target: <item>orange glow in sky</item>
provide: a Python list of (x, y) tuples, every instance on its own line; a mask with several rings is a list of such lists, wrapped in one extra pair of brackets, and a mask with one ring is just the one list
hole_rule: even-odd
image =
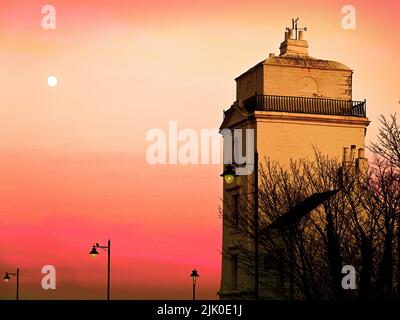
[[(43, 0), (1, 0), (0, 5), (0, 202), (0, 273), (21, 268), (21, 299), (104, 299), (106, 283), (106, 256), (102, 251), (95, 261), (88, 254), (94, 242), (105, 244), (110, 237), (112, 244), (112, 299), (191, 299), (191, 269), (196, 268), (200, 275), (197, 295), (199, 299), (216, 299), (220, 279), (221, 221), (218, 210), (222, 188), (220, 176), (221, 165), (151, 165), (146, 162), (146, 131), (155, 128), (167, 129), (169, 121), (177, 121), (179, 128), (218, 128), (222, 120), (222, 113), (235, 99), (235, 77), (278, 50), (285, 28), (294, 16), (310, 29), (305, 36), (309, 43), (309, 54), (314, 57), (339, 61), (353, 68), (353, 100), (367, 99), (367, 113), (371, 122), (366, 140), (374, 139), (380, 113), (394, 113), (399, 107), (399, 73), (397, 24), (400, 5), (398, 1), (351, 1), (356, 10), (357, 24), (356, 30), (344, 30), (341, 25), (343, 1), (270, 1), (266, 0), (230, 1), (61, 0), (48, 1), (57, 9), (57, 30), (43, 30), (41, 26)], [(46, 264), (55, 265), (57, 272), (57, 290), (47, 292), (41, 288), (41, 267)], [(14, 288), (0, 282), (0, 299), (14, 298)], [(57, 76), (58, 84), (53, 87), (48, 86), (48, 76)]]

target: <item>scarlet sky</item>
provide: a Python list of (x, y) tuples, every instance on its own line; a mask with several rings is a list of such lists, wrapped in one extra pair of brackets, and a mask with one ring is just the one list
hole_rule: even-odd
[[(151, 165), (146, 162), (146, 131), (155, 128), (167, 129), (168, 121), (177, 121), (179, 129), (219, 128), (223, 112), (235, 99), (234, 78), (268, 56), (269, 51), (277, 53), (285, 28), (293, 17), (300, 17), (300, 23), (310, 28), (306, 35), (311, 56), (339, 61), (353, 68), (353, 100), (367, 99), (367, 112), (371, 122), (367, 140), (373, 140), (380, 113), (395, 112), (399, 106), (399, 75), (397, 22), (400, 10), (399, 1), (258, 1), (213, 1), (57, 0), (45, 2), (34, 0), (0, 0), (0, 178), (0, 273), (21, 268), (21, 299), (104, 299), (106, 283), (106, 256), (102, 251), (95, 261), (88, 254), (93, 243), (112, 240), (112, 299), (191, 299), (190, 271), (194, 268), (199, 269), (198, 298), (215, 299), (220, 277), (221, 223), (218, 210), (221, 193), (220, 165)], [(45, 291), (40, 287), (42, 265), (53, 264), (57, 271), (57, 290)], [(57, 30), (47, 31), (41, 28), (43, 4), (55, 5), (57, 16)], [(347, 4), (356, 6), (356, 30), (343, 30), (341, 7)], [(13, 281), (7, 284), (0, 283), (0, 299), (14, 298)], [(46, 85), (48, 75), (58, 76), (59, 84), (54, 89)]]

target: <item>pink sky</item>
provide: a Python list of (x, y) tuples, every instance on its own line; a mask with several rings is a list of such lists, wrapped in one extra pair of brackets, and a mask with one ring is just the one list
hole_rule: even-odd
[[(221, 222), (218, 211), (221, 188), (220, 165), (175, 165), (151, 166), (146, 161), (146, 132), (153, 128), (167, 128), (169, 120), (177, 120), (179, 129), (219, 128), (223, 110), (229, 107), (235, 96), (234, 78), (268, 56), (269, 51), (277, 53), (285, 28), (293, 17), (300, 17), (301, 24), (310, 27), (306, 35), (311, 56), (339, 61), (353, 68), (353, 100), (367, 99), (367, 111), (371, 122), (367, 140), (374, 138), (379, 114), (394, 112), (399, 108), (399, 64), (397, 55), (400, 49), (397, 39), (398, 1), (353, 1), (357, 14), (357, 30), (342, 30), (341, 25), (341, 7), (348, 3), (344, 1), (134, 1), (123, 0), (59, 1), (45, 2), (55, 6), (57, 11), (57, 28), (54, 32), (41, 29), (41, 8), (44, 2), (33, 0), (2, 0), (0, 4), (0, 123), (0, 215), (0, 272), (21, 268), (21, 298), (59, 299), (103, 299), (105, 294), (106, 257), (103, 253), (94, 262), (87, 253), (94, 242), (106, 243), (109, 237), (112, 241), (112, 297), (124, 299), (191, 298), (190, 271), (195, 268), (199, 269), (198, 298), (215, 299), (219, 285), (221, 238)], [(41, 290), (41, 266), (51, 264), (57, 268), (57, 289), (52, 292)], [(14, 285), (0, 283), (0, 298), (14, 298)], [(50, 74), (60, 78), (57, 88), (47, 87), (46, 80)]]

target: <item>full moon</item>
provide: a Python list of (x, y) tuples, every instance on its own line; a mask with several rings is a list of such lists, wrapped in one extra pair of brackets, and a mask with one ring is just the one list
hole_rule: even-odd
[(56, 87), (58, 83), (58, 81), (57, 77), (53, 76), (49, 76), (47, 79), (47, 84), (51, 87)]

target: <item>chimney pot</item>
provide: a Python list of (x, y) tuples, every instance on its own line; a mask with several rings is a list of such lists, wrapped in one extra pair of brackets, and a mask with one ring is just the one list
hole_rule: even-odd
[(358, 158), (360, 159), (364, 159), (365, 157), (365, 152), (364, 148), (359, 148), (358, 151)]
[(354, 161), (355, 159), (356, 145), (351, 145), (350, 152), (350, 161)]
[(343, 150), (343, 162), (348, 162), (350, 161), (349, 154), (349, 149), (348, 147), (344, 147)]
[(284, 41), (287, 41), (289, 38), (289, 31), (285, 31), (285, 36)]

